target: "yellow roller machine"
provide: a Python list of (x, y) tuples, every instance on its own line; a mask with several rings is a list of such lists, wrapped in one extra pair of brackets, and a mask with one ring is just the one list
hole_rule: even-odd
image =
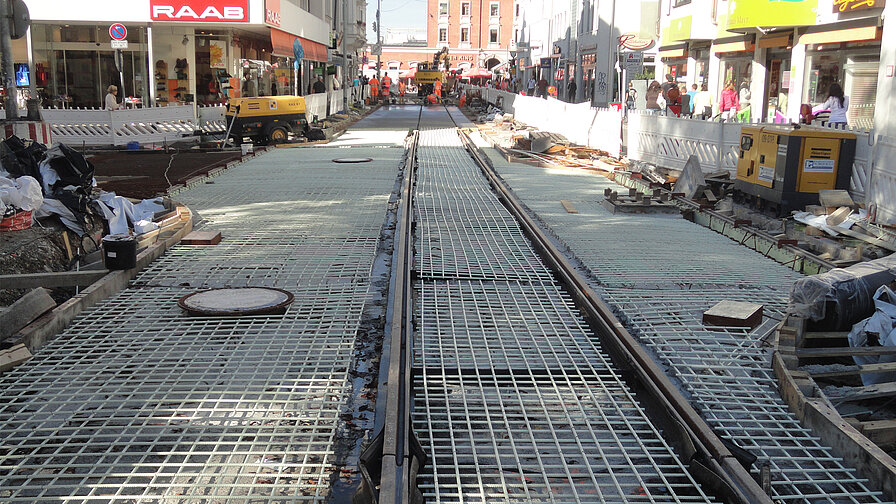
[(856, 137), (852, 133), (824, 128), (775, 126), (744, 126), (741, 131), (740, 148), (735, 185), (737, 191), (760, 198), (764, 205), (772, 207), (783, 213), (812, 204), (819, 204), (818, 191), (825, 189), (848, 189), (856, 147)]
[(279, 143), (287, 141), (290, 133), (294, 135), (306, 135), (309, 129), (306, 114), (305, 102), (302, 96), (271, 96), (247, 98), (235, 98), (229, 102), (226, 113), (227, 122), (230, 127), (230, 137), (238, 144), (242, 142), (245, 137), (249, 137), (256, 144)]

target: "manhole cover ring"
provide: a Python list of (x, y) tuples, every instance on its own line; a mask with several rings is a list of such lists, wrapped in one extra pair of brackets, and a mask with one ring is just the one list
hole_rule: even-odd
[(332, 160), (333, 162), (338, 163), (362, 163), (371, 162), (373, 158), (351, 157), (347, 157), (345, 158), (337, 158)]
[(200, 291), (181, 297), (177, 304), (191, 316), (235, 316), (283, 314), (294, 299), (293, 293), (280, 289), (263, 287), (243, 287), (239, 288), (222, 288)]

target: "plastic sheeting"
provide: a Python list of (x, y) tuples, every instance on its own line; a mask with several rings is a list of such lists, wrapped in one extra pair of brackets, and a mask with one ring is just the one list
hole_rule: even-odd
[(165, 209), (161, 202), (161, 198), (148, 199), (136, 204), (127, 199), (110, 192), (104, 192), (98, 198), (100, 208), (108, 222), (110, 234), (128, 234), (130, 225), (146, 220), (152, 220), (155, 213)]
[(825, 273), (797, 280), (791, 288), (789, 311), (795, 315), (807, 318), (832, 331), (849, 329), (855, 323), (871, 315), (875, 308), (874, 294), (880, 286), (896, 280), (896, 254), (872, 261), (864, 262), (847, 268), (831, 270)]
[[(847, 339), (852, 347), (881, 346), (896, 346), (896, 294), (885, 285), (878, 288), (873, 297), (875, 310), (872, 316), (854, 325)], [(896, 381), (896, 372), (888, 372), (884, 373), (862, 373), (861, 378), (864, 386)], [(896, 362), (896, 355), (853, 356), (854, 361), (859, 365)]]
[(13, 207), (27, 211), (33, 211), (39, 209), (43, 202), (43, 195), (39, 181), (31, 176), (23, 176), (15, 179), (0, 177), (0, 216), (4, 215), (7, 207)]

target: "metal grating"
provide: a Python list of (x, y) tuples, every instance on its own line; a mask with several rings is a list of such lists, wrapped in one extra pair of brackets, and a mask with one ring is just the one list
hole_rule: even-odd
[[(609, 362), (568, 296), (562, 291), (462, 148), (454, 130), (423, 131), (418, 149), (417, 229), (418, 279), (415, 283), (415, 394), (413, 418), (415, 429), (432, 461), (418, 480), (427, 502), (713, 502), (687, 472)], [(451, 261), (432, 251), (445, 243), (464, 244), (451, 249)]]
[[(771, 464), (773, 496), (783, 502), (842, 503), (882, 503), (883, 495), (870, 489), (866, 482), (800, 424), (777, 393), (777, 382), (772, 370), (767, 340), (786, 308), (789, 287), (801, 275), (709, 230), (680, 219), (653, 215), (613, 215), (600, 206), (604, 188), (619, 186), (585, 171), (559, 168), (546, 169), (510, 163), (491, 149), (486, 153), (501, 176), (593, 275), (593, 286), (629, 328), (658, 358), (679, 382), (702, 415), (717, 432)], [(707, 327), (701, 323), (703, 312), (723, 298), (764, 304), (766, 319), (757, 329)], [(580, 214), (565, 214), (559, 204), (560, 199), (570, 200)]]
[[(360, 316), (368, 296), (370, 271), (403, 151), (399, 149), (356, 149), (351, 152), (377, 159), (362, 166), (332, 164), (340, 149), (283, 149), (265, 154), (178, 196), (205, 219), (206, 226), (223, 232), (224, 241), (218, 246), (177, 246), (140, 275), (128, 289), (83, 313), (61, 336), (46, 346), (27, 364), (0, 376), (0, 501), (18, 503), (51, 502), (324, 502), (330, 492), (335, 464), (334, 442), (346, 424), (341, 420), (354, 379), (350, 368)], [(270, 285), (287, 289), (297, 297), (284, 315), (210, 318), (184, 316), (176, 299), (201, 287)]]

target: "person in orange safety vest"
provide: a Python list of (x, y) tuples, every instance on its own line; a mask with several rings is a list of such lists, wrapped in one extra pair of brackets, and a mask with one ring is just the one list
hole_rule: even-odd
[(404, 100), (406, 89), (406, 85), (403, 81), (399, 80), (398, 89), (399, 95), (399, 99), (403, 104)]
[(384, 99), (388, 100), (390, 96), (390, 92), (392, 80), (388, 75), (386, 72), (382, 80), (382, 95)]
[(440, 80), (436, 80), (434, 83), (434, 93), (440, 100), (442, 96), (441, 91), (442, 85)]
[(375, 103), (377, 101), (379, 93), (379, 81), (375, 75), (370, 78), (368, 83), (370, 86), (370, 95), (371, 103)]

